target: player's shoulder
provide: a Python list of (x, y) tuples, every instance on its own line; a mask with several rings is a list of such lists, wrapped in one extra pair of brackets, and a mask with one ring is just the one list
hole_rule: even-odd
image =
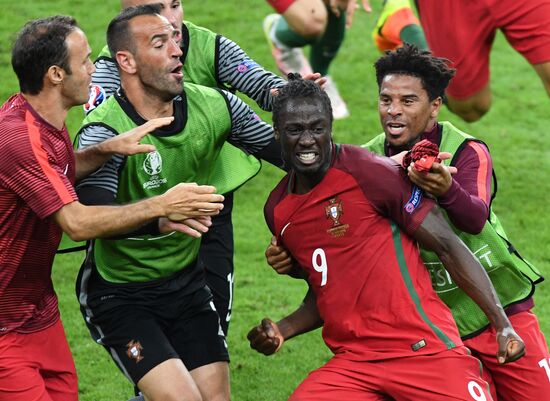
[(290, 180), (290, 174), (288, 174), (283, 177), (270, 193), (268, 197), (264, 206), (264, 215), (269, 226), (273, 232), (274, 226), (274, 214), (275, 208), (289, 193), (288, 189)]
[(212, 36), (216, 36), (217, 34), (209, 29), (205, 27), (197, 25), (187, 20), (183, 20), (183, 28), (187, 30), (188, 31), (190, 35), (196, 34), (201, 35)]
[(0, 108), (0, 138), (1, 136), (0, 144), (5, 145), (7, 141), (13, 140), (15, 137), (19, 137), (22, 135), (27, 135), (27, 130), (28, 130), (26, 118), (27, 107), (27, 103), (21, 94), (17, 94), (11, 96)]
[(369, 168), (385, 170), (397, 170), (401, 167), (393, 159), (376, 154), (363, 147), (347, 144), (336, 144), (336, 160), (334, 166), (338, 168), (344, 168), (350, 171), (364, 171)]

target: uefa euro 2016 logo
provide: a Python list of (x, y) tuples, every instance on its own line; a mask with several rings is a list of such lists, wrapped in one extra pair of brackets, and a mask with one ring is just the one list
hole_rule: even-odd
[(104, 90), (101, 86), (96, 85), (92, 85), (90, 88), (89, 101), (83, 106), (85, 112), (88, 113), (98, 107), (102, 103), (106, 100), (107, 96)]
[(151, 176), (160, 174), (162, 170), (162, 159), (160, 155), (156, 150), (152, 152), (148, 153), (144, 161), (143, 166), (145, 172)]

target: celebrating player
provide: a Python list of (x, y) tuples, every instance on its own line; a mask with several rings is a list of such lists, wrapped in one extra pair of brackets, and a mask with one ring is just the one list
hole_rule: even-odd
[[(181, 399), (181, 394), (189, 394), (192, 400), (229, 400), (228, 352), (209, 288), (205, 282), (199, 253), (200, 239), (178, 234), (161, 235), (155, 230), (142, 230), (131, 236), (96, 240), (80, 272), (78, 287), (81, 308), (93, 338), (107, 349), (119, 367), (149, 400)], [(146, 140), (155, 146), (156, 152), (129, 158), (114, 157), (93, 175), (79, 184), (78, 191), (80, 197), (90, 203), (115, 203), (138, 200), (153, 195), (179, 181), (220, 182), (220, 188), (231, 189), (234, 184), (212, 167), (226, 139), (250, 154), (261, 154), (267, 147), (274, 146), (273, 130), (236, 96), (221, 90), (183, 82), (182, 51), (177, 41), (178, 33), (154, 4), (126, 9), (110, 23), (107, 35), (109, 49), (119, 68), (122, 88), (87, 116), (79, 135), (79, 146), (84, 147), (104, 140), (152, 118), (174, 116), (173, 123), (152, 133)], [(281, 162), (279, 152), (274, 162)]]
[(291, 171), (271, 193), (265, 207), (266, 221), (279, 242), (289, 250), (310, 286), (304, 306), (277, 324), (266, 319), (248, 334), (252, 347), (267, 354), (275, 352), (286, 339), (323, 324), (323, 338), (335, 355), (328, 363), (310, 374), (292, 394), (290, 400), (353, 400), (416, 399), (429, 400), (452, 399), (491, 400), (487, 385), (480, 377), (479, 363), (463, 345), (451, 314), (432, 288), (429, 273), (421, 261), (416, 242), (435, 252), (444, 263), (454, 281), (472, 297), (488, 317), (496, 331), (497, 355), (499, 364), (514, 361), (524, 353), (523, 342), (513, 329), (501, 306), (487, 275), (474, 256), (453, 233), (436, 204), (408, 181), (405, 171), (391, 159), (379, 157), (361, 148), (334, 144), (331, 137), (332, 120), (329, 99), (321, 90), (298, 78), (282, 89), (274, 104), (273, 121), (283, 149), (285, 160)]

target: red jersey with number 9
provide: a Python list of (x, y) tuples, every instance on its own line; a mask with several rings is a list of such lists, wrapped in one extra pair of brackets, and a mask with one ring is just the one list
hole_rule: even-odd
[(286, 175), (270, 195), (264, 210), (269, 227), (282, 245), (288, 250), (308, 275), (308, 280), (317, 298), (317, 306), (324, 322), (323, 337), (332, 352), (353, 360), (379, 360), (440, 352), (462, 344), (451, 313), (433, 290), (429, 274), (421, 260), (416, 242), (411, 237), (435, 204), (409, 181), (404, 170), (390, 159), (377, 156), (364, 149), (349, 145), (334, 146), (332, 164), (322, 181), (309, 192), (302, 195), (292, 194), (293, 175)]

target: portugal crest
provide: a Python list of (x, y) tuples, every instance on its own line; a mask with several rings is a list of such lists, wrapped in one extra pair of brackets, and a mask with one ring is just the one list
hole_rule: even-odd
[(143, 349), (139, 341), (137, 341), (131, 340), (127, 345), (127, 349), (126, 353), (127, 355), (130, 359), (134, 359), (137, 363), (141, 361), (144, 357), (140, 354)]
[(329, 204), (325, 208), (325, 213), (327, 218), (332, 220), (333, 226), (326, 231), (334, 237), (342, 237), (346, 232), (349, 226), (348, 224), (342, 224), (340, 220), (344, 213), (343, 206), (343, 202), (337, 198), (333, 198), (329, 200)]

